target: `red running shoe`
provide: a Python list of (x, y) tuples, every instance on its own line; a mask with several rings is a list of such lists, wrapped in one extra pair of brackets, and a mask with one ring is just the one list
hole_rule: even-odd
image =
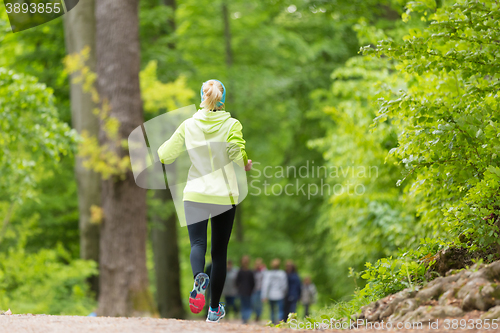
[(200, 273), (195, 277), (193, 289), (190, 294), (189, 303), (191, 312), (195, 313), (199, 313), (202, 311), (205, 304), (205, 293), (208, 287), (209, 283), (209, 278), (207, 274), (203, 273)]

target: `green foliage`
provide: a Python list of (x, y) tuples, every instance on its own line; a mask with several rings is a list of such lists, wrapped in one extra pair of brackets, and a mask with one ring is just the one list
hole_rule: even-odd
[(394, 186), (402, 169), (393, 158), (385, 161), (386, 156), (391, 148), (397, 143), (397, 135), (392, 125), (388, 123), (381, 126), (375, 131), (370, 131), (370, 126), (375, 116), (379, 98), (394, 96), (396, 90), (405, 87), (404, 81), (395, 73), (391, 72), (391, 63), (384, 59), (370, 59), (358, 56), (349, 59), (343, 67), (333, 72), (332, 77), (334, 81), (330, 91), (320, 90), (314, 92), (318, 112), (310, 112), (310, 116), (322, 118), (322, 124), (326, 129), (326, 136), (309, 142), (309, 146), (322, 151), (327, 167), (336, 172), (330, 172), (326, 181), (332, 186), (335, 193), (330, 193), (324, 203), (321, 219), (316, 228), (319, 235), (327, 234), (330, 241), (321, 244), (322, 250), (328, 257), (329, 276), (334, 276), (332, 286), (338, 298), (349, 295), (355, 286), (346, 273), (350, 266), (357, 271), (363, 270), (366, 262), (374, 262), (380, 258), (398, 255), (400, 248), (418, 244), (418, 232), (423, 232), (415, 219), (412, 202), (404, 202), (404, 192)]
[[(2, 129), (0, 136), (0, 170), (2, 174), (0, 211), (2, 218), (0, 237), (1, 252), (0, 253), (0, 307), (4, 309), (11, 308), (14, 313), (30, 312), (35, 313), (85, 314), (95, 306), (89, 295), (85, 279), (96, 272), (95, 263), (71, 259), (71, 254), (60, 245), (51, 249), (39, 249), (30, 245), (32, 251), (27, 250), (27, 240), (41, 235), (38, 225), (40, 209), (30, 212), (25, 202), (35, 206), (39, 203), (40, 190), (39, 185), (46, 181), (54, 184), (53, 174), (61, 171), (61, 162), (64, 155), (69, 155), (76, 135), (67, 124), (61, 122), (55, 107), (51, 89), (40, 83), (34, 78), (0, 68), (0, 125)], [(61, 201), (58, 197), (53, 203)], [(49, 211), (45, 206), (42, 211)]]
[[(88, 296), (89, 292), (85, 278), (94, 274), (98, 270), (88, 262), (84, 262), (79, 260), (73, 261), (71, 265), (62, 264), (58, 262), (57, 254), (54, 250), (44, 249), (38, 253), (32, 254), (27, 258), (24, 254), (10, 252), (8, 258), (4, 255), (0, 256), (3, 261), (2, 266), (2, 277), (6, 279), (2, 284), (0, 306), (4, 309), (10, 308), (16, 313), (25, 313), (63, 315), (88, 315), (96, 306), (94, 299)], [(15, 268), (15, 274), (4, 274)], [(45, 274), (48, 268), (53, 269), (50, 274)], [(23, 266), (19, 266), (19, 261), (13, 260), (23, 260)]]
[(52, 93), (51, 89), (40, 83), (34, 78), (15, 73), (0, 67), (0, 107), (2, 111), (0, 115), (0, 172), (2, 176), (2, 181), (0, 185), (0, 192), (2, 199), (11, 202), (20, 202), (25, 198), (33, 198), (35, 184), (46, 175), (46, 171), (57, 167), (62, 155), (69, 154), (72, 143), (75, 137), (75, 132), (70, 129), (68, 125), (59, 120), (57, 111), (54, 106)]
[(93, 261), (73, 260), (69, 264), (63, 261), (67, 260), (68, 254), (62, 247), (55, 249), (43, 249), (36, 253), (25, 253), (22, 249), (12, 250), (7, 253), (0, 253), (0, 273), (2, 280), (0, 287), (0, 308), (5, 310), (9, 308), (15, 313), (36, 313), (70, 315), (88, 315), (96, 306), (94, 299), (89, 296), (89, 289), (85, 279), (97, 273), (97, 267)]
[(385, 296), (396, 292), (406, 288), (414, 289), (415, 285), (423, 282), (422, 278), (426, 270), (426, 266), (413, 261), (404, 261), (400, 259), (394, 259), (391, 257), (378, 260), (375, 266), (368, 262), (366, 264), (366, 269), (361, 276), (364, 279), (368, 281), (367, 285), (359, 292), (360, 296), (368, 295), (377, 298), (381, 298)]
[[(244, 254), (263, 257), (267, 263), (273, 257), (296, 260), (300, 274), (310, 273), (319, 290), (321, 304), (345, 299), (315, 314), (311, 321), (348, 317), (370, 301), (407, 287), (413, 288), (424, 281), (423, 274), (437, 251), (461, 242), (476, 251), (498, 243), (498, 188), (500, 179), (498, 114), (499, 98), (498, 89), (499, 7), (495, 1), (425, 1), (381, 0), (324, 2), (240, 0), (225, 3), (229, 17), (230, 40), (226, 39), (222, 1), (180, 1), (175, 11), (154, 0), (140, 1), (140, 29), (142, 62), (141, 83), (146, 119), (164, 111), (199, 102), (200, 83), (212, 77), (222, 80), (228, 89), (226, 109), (243, 122), (248, 154), (260, 171), (267, 166), (300, 167), (306, 164), (337, 168), (337, 173), (326, 177), (271, 177), (270, 184), (326, 185), (363, 189), (363, 194), (333, 193), (311, 197), (251, 195), (239, 206), (244, 232), (243, 242), (232, 239), (230, 257), (236, 261)], [(0, 103), (3, 111), (0, 115), (0, 171), (2, 175), (0, 211), (4, 223), (0, 232), (0, 270), (9, 283), (1, 286), (1, 305), (33, 312), (86, 314), (93, 305), (86, 296), (85, 277), (92, 273), (92, 266), (73, 260), (56, 244), (60, 240), (75, 258), (78, 254), (76, 185), (72, 176), (73, 162), (61, 156), (70, 152), (73, 135), (60, 119), (69, 120), (67, 76), (61, 65), (65, 46), (61, 19), (20, 34), (4, 34), (8, 29), (2, 12), (0, 66), (36, 76), (51, 89), (30, 78), (0, 69)], [(106, 176), (128, 168), (129, 161), (103, 152), (97, 139), (84, 137), (81, 149)], [(183, 291), (190, 289), (189, 242), (186, 228), (179, 229)], [(82, 71), (81, 82), (90, 89), (96, 77), (75, 60), (73, 70)], [(119, 124), (106, 116), (108, 109), (98, 111), (110, 136), (116, 135)], [(150, 199), (150, 211), (171, 211)], [(249, 173), (249, 180), (267, 180), (255, 170)], [(367, 56), (356, 55), (360, 45), (371, 44), (363, 49)], [(53, 274), (40, 268), (46, 264), (54, 269)], [(12, 206), (11, 201), (25, 199), (22, 205)], [(28, 277), (26, 285), (19, 282), (22, 275)], [(30, 232), (22, 237), (21, 226)], [(27, 272), (28, 264), (37, 269)], [(17, 270), (14, 259), (22, 263)], [(28, 240), (18, 244), (18, 237)], [(176, 29), (169, 23), (174, 18)]]
[(162, 110), (167, 110), (171, 111), (182, 107), (188, 105), (195, 95), (194, 91), (186, 87), (186, 77), (181, 75), (173, 82), (163, 83), (157, 79), (157, 61), (152, 59), (148, 64), (140, 73), (141, 92), (144, 103), (144, 108), (148, 116), (152, 115), (156, 116)]
[(498, 227), (495, 223), (498, 216), (498, 172), (500, 147), (498, 109), (500, 97), (497, 89), (500, 84), (498, 70), (500, 64), (494, 56), (500, 48), (497, 42), (500, 32), (500, 8), (496, 2), (460, 1), (453, 5), (436, 9), (432, 1), (424, 4), (430, 8), (414, 5), (408, 9), (434, 11), (428, 18), (431, 22), (426, 29), (411, 29), (401, 44), (390, 40), (383, 41), (374, 49), (367, 47), (363, 49), (366, 54), (385, 55), (397, 61), (396, 69), (406, 76), (409, 86), (397, 99), (384, 99), (376, 121), (384, 124), (388, 119), (397, 126), (400, 133), (398, 146), (391, 151), (390, 155), (401, 159), (407, 171), (400, 183), (409, 175), (415, 175), (409, 184), (408, 192), (418, 198), (418, 210), (423, 223), (433, 227), (437, 236), (453, 242), (463, 232), (469, 240), (467, 244), (473, 249), (485, 248), (498, 242)]
[[(31, 200), (25, 200), (22, 205), (16, 206), (6, 229), (6, 233), (13, 233), (9, 225), (16, 226), (26, 220), (37, 219), (37, 224), (36, 232), (31, 234), (28, 238), (25, 250), (28, 252), (36, 252), (43, 248), (55, 248), (58, 243), (62, 243), (67, 250), (71, 253), (73, 258), (78, 258), (80, 249), (79, 245), (78, 206), (77, 188), (74, 179), (72, 158), (65, 157), (60, 163), (60, 168), (52, 171), (46, 171), (46, 177), (36, 184), (36, 192), (35, 197)], [(9, 239), (4, 238), (0, 244), (0, 251), (6, 251), (16, 243), (16, 237)]]
[(318, 324), (330, 323), (332, 319), (335, 320), (340, 320), (343, 318), (351, 318), (358, 313), (361, 307), (366, 305), (371, 302), (376, 300), (376, 296), (368, 295), (362, 297), (357, 294), (352, 298), (348, 301), (339, 301), (324, 308), (314, 313), (311, 317), (307, 318), (309, 322), (318, 326), (316, 327), (323, 327)]
[[(498, 155), (499, 145), (498, 105), (499, 95), (498, 61), (493, 55), (498, 53), (500, 9), (496, 2), (461, 1), (438, 8), (434, 1), (410, 2), (402, 19), (410, 23), (419, 18), (421, 22), (431, 22), (422, 27), (411, 25), (407, 28), (408, 33), (401, 42), (388, 38), (379, 42), (376, 48), (368, 46), (361, 49), (365, 55), (385, 56), (380, 59), (395, 69), (399, 79), (404, 79), (405, 84), (399, 86), (400, 92), (395, 97), (395, 85), (379, 84), (386, 94), (379, 94), (380, 104), (372, 134), (389, 129), (397, 134), (397, 145), (389, 145), (386, 163), (404, 166), (404, 172), (396, 185), (407, 184), (400, 187), (399, 196), (406, 204), (402, 211), (411, 212), (407, 204), (412, 201), (418, 216), (415, 227), (408, 230), (407, 236), (397, 234), (395, 246), (401, 249), (390, 256), (377, 260), (375, 264), (367, 263), (364, 272), (351, 274), (366, 279), (366, 285), (354, 295), (352, 302), (362, 302), (380, 298), (405, 288), (413, 288), (425, 282), (424, 273), (433, 263), (435, 253), (442, 249), (462, 243), (472, 250), (486, 250), (498, 244), (498, 191), (500, 171)], [(361, 31), (381, 36), (378, 31), (359, 25)], [(349, 316), (359, 310), (353, 307), (344, 314)], [(374, 235), (384, 229), (377, 226)], [(381, 71), (379, 83), (385, 80)], [(343, 307), (337, 304), (331, 311)], [(358, 112), (360, 104), (354, 104)], [(340, 131), (334, 130), (334, 138)], [(420, 238), (419, 245), (414, 239)], [(344, 99), (339, 105), (347, 103)], [(334, 145), (342, 147), (346, 144)]]
[(22, 73), (37, 78), (42, 83), (51, 88), (54, 92), (54, 104), (58, 111), (62, 120), (66, 122), (70, 122), (70, 107), (68, 83), (67, 77), (64, 73), (62, 60), (66, 54), (64, 35), (63, 17), (55, 19), (47, 23), (31, 29), (26, 30), (20, 33), (12, 33), (6, 11), (2, 10), (0, 13), (0, 40), (1, 44), (0, 61), (0, 66), (13, 70), (17, 73)]
[(4, 310), (11, 309), (13, 313), (43, 313), (73, 315), (85, 315), (92, 311), (96, 305), (90, 294), (86, 279), (98, 272), (96, 262), (77, 259), (72, 259), (71, 254), (60, 244), (51, 249), (42, 249), (33, 253), (25, 251), (26, 241), (31, 232), (35, 230), (33, 221), (19, 225), (14, 233), (17, 238), (17, 244), (5, 252), (0, 252), (0, 308)]

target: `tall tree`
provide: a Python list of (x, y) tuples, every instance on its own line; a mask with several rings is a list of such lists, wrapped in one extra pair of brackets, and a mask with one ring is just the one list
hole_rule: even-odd
[[(100, 290), (98, 314), (108, 316), (129, 316), (153, 311), (152, 298), (148, 290), (148, 278), (146, 264), (146, 240), (147, 236), (146, 213), (146, 191), (135, 184), (132, 172), (128, 171), (121, 177), (112, 177), (102, 181), (102, 204), (104, 219), (101, 229), (100, 256)], [(96, 46), (98, 85), (99, 92), (103, 101), (108, 102), (111, 109), (109, 114), (120, 122), (119, 135), (121, 139), (126, 139), (133, 129), (141, 125), (143, 121), (143, 113), (139, 81), (140, 61), (140, 54), (138, 28), (138, 0), (97, 0), (95, 8), (96, 26)], [(102, 145), (110, 145), (119, 156), (124, 156), (126, 152), (121, 145), (111, 140), (101, 128), (99, 140)]]
[[(82, 158), (77, 156), (75, 162), (75, 174), (78, 186), (79, 219), (80, 239), (80, 258), (89, 259), (99, 262), (99, 225), (91, 223), (90, 207), (94, 205), (99, 207), (101, 203), (101, 180), (99, 174), (90, 169), (83, 167)], [(90, 47), (90, 51), (87, 65), (91, 71), (95, 72), (96, 61), (95, 56), (95, 0), (86, 0), (81, 2), (64, 16), (64, 21), (66, 48), (68, 54), (77, 53), (86, 47)], [(81, 84), (71, 84), (70, 89), (72, 125), (79, 133), (86, 131), (89, 135), (97, 137), (99, 132), (99, 123), (97, 117), (92, 113), (96, 106), (91, 97), (90, 93), (84, 91)], [(90, 278), (91, 289), (98, 295), (98, 276)]]
[[(162, 212), (155, 210), (153, 213), (153, 225), (151, 229), (151, 236), (154, 255), (156, 282), (157, 291), (156, 293), (158, 309), (161, 317), (168, 318), (184, 318), (185, 314), (180, 292), (180, 274), (179, 249), (177, 235), (177, 221), (175, 210), (171, 210), (166, 216), (162, 213), (173, 201), (169, 190), (163, 191), (155, 190), (155, 198), (161, 202)], [(176, 0), (164, 0), (162, 3), (170, 9), (170, 15), (166, 22), (169, 27), (168, 33), (173, 34), (176, 28), (175, 19)], [(171, 40), (168, 44), (169, 49), (175, 49), (175, 42)]]
[(169, 190), (155, 190), (155, 197), (161, 205), (153, 214), (153, 224), (151, 234), (154, 255), (157, 293), (156, 291), (158, 309), (161, 317), (166, 318), (185, 318), (185, 313), (180, 292), (180, 271), (177, 220), (175, 210), (171, 209), (166, 216), (162, 214), (167, 206), (173, 206), (172, 197)]

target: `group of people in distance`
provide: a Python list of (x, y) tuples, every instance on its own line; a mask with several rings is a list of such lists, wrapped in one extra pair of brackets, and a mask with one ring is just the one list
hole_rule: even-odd
[[(227, 273), (223, 293), (226, 303), (226, 312), (236, 314), (240, 312), (243, 323), (247, 323), (255, 312), (255, 321), (260, 321), (264, 302), (269, 302), (271, 321), (276, 324), (287, 319), (289, 314), (297, 312), (297, 303), (300, 301), (304, 307), (304, 315), (308, 317), (310, 305), (316, 302), (317, 294), (316, 288), (309, 277), (305, 277), (302, 283), (293, 262), (289, 259), (285, 265), (285, 270), (280, 269), (281, 261), (277, 258), (272, 260), (268, 269), (261, 258), (256, 258), (252, 270), (250, 266), (250, 256), (242, 256), (240, 268), (234, 266), (230, 259), (227, 263)], [(240, 310), (238, 307), (239, 299)]]

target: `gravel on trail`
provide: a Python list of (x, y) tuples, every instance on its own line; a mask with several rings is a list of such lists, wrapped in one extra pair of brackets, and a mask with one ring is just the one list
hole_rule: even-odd
[[(198, 320), (186, 320), (166, 319), (131, 317), (133, 318), (63, 316), (41, 315), (29, 315), (0, 315), (0, 333), (13, 333), (154, 333), (171, 333), (185, 332), (189, 333), (214, 332), (264, 332), (273, 333), (310, 332), (314, 330), (302, 330), (266, 327), (255, 325), (245, 325), (229, 322), (216, 324)], [(362, 329), (346, 330), (323, 330), (327, 332), (399, 332), (403, 333), (414, 332), (426, 333), (437, 332), (480, 332), (481, 330), (448, 330), (443, 329), (435, 330), (428, 329), (425, 325), (423, 329), (407, 330), (366, 330)], [(484, 332), (499, 332), (491, 330), (482, 330)]]

